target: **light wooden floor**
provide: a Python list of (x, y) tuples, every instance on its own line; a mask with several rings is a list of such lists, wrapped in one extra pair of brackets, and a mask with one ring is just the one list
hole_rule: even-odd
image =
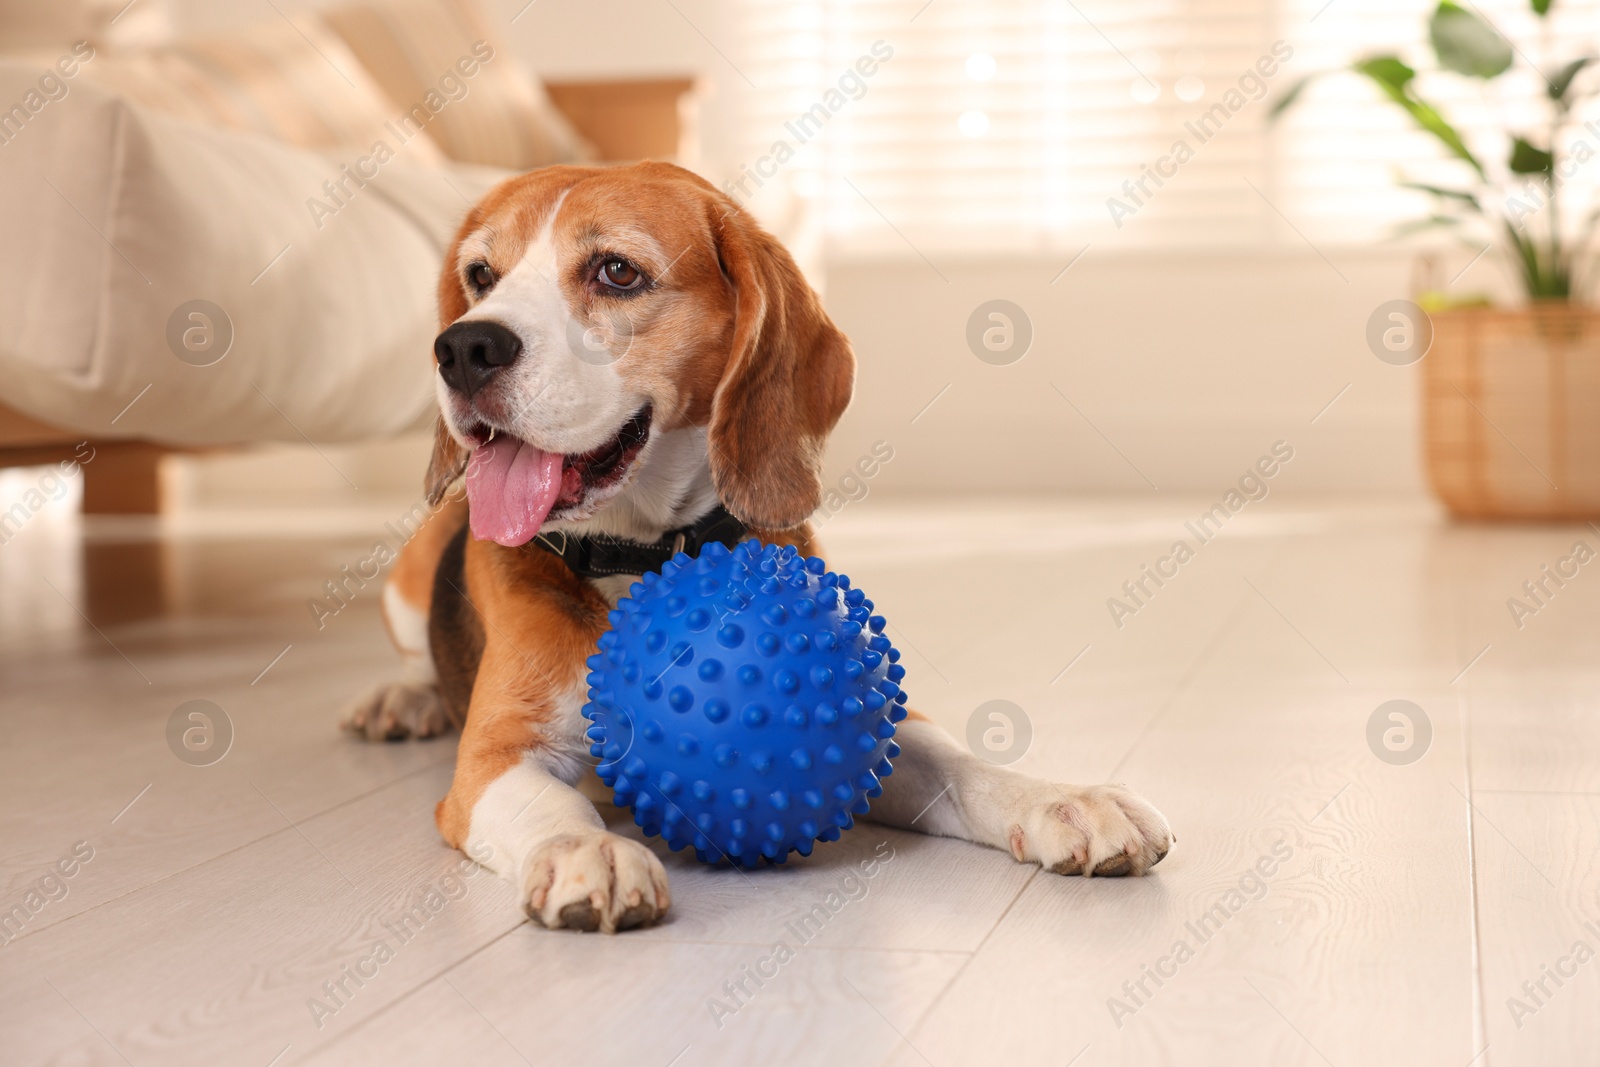
[[(42, 519), (0, 552), (0, 910), (17, 904), (82, 841), (94, 854), (0, 951), (0, 1060), (7, 1064), (542, 1064), (1111, 1065), (1115, 1064), (1558, 1065), (1600, 1049), (1600, 961), (1562, 963), (1578, 941), (1600, 950), (1600, 563), (1591, 564), (1518, 629), (1505, 602), (1580, 539), (1600, 548), (1600, 533), (1586, 527), (1450, 527), (1420, 504), (1317, 503), (1277, 496), (1251, 507), (1118, 631), (1104, 602), (1178, 536), (1200, 501), (853, 505), (824, 530), (831, 557), (880, 603), (906, 653), (913, 701), (959, 733), (980, 702), (1004, 697), (1026, 709), (1035, 737), (1018, 768), (1070, 781), (1125, 780), (1168, 814), (1180, 841), (1154, 875), (1142, 880), (1058, 878), (974, 846), (864, 826), (807, 860), (745, 876), (662, 852), (675, 886), (670, 923), (614, 938), (543, 931), (521, 921), (508, 886), (485, 874), (456, 885), (430, 815), (450, 776), (453, 742), (361, 745), (334, 732), (335, 709), (392, 668), (372, 585), (318, 631), (305, 602), (381, 537), (385, 512), (194, 521), (160, 536), (136, 523), (96, 525), (85, 538)], [(176, 760), (163, 734), (175, 706), (199, 697), (224, 707), (237, 733), (227, 757), (203, 769)], [(1434, 727), (1426, 757), (1405, 767), (1379, 761), (1365, 740), (1372, 710), (1395, 697), (1417, 702)], [(808, 942), (788, 928), (886, 840), (894, 858)], [(397, 948), (319, 1027), (307, 1003), (382, 939)], [(719, 1025), (709, 1005), (782, 939), (795, 956)], [(388, 926), (430, 888), (453, 891), (403, 945)], [(1233, 889), (1231, 917), (1205, 941), (1190, 928)], [(1182, 940), (1191, 950), (1160, 986), (1145, 975)], [(1546, 967), (1577, 971), (1534, 999), (1522, 989)], [(1259, 882), (1248, 875), (1275, 846), (1290, 857)]]

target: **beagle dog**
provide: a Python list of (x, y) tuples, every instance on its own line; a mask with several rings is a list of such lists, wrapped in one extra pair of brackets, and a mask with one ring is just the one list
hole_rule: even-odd
[[(643, 163), (621, 168), (553, 166), (504, 181), (469, 212), (444, 262), (438, 289), (441, 327), (434, 349), (440, 415), (425, 487), (434, 512), (397, 559), (382, 595), (386, 623), (405, 664), (401, 680), (380, 687), (346, 712), (345, 727), (366, 738), (427, 737), (453, 726), (462, 730), (453, 783), (435, 813), (444, 840), (515, 883), (527, 915), (545, 926), (612, 932), (660, 920), (671, 901), (665, 868), (649, 846), (608, 831), (589, 795), (604, 799), (585, 740), (586, 661), (608, 624), (607, 613), (635, 580), (679, 551), (754, 537), (820, 553), (806, 520), (820, 504), (823, 444), (852, 396), (854, 353), (782, 246), (713, 186), (675, 165)], [(914, 711), (895, 734), (901, 751), (868, 817), (886, 825), (975, 841), (1060, 874), (1140, 875), (1165, 856), (1173, 839), (1161, 813), (1120, 785), (1070, 786), (1033, 779), (975, 756)]]

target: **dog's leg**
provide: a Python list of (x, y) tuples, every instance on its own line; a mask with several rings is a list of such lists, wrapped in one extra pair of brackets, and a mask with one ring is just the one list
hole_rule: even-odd
[(580, 711), (585, 693), (582, 656), (526, 641), (527, 653), (515, 648), (495, 629), (491, 628), (475, 682), (451, 791), (436, 809), (437, 822), (445, 840), (517, 885), (525, 914), (544, 926), (611, 932), (652, 923), (670, 908), (670, 896), (665, 869), (654, 853), (639, 842), (607, 832), (593, 804), (572, 785), (590, 769), (579, 756), (587, 754)]
[(932, 722), (914, 712), (900, 724), (895, 739), (902, 749), (868, 817), (876, 822), (935, 835), (956, 837), (1010, 852), (1017, 861), (1035, 863), (1060, 874), (1141, 875), (1166, 855), (1173, 839), (1166, 821), (1154, 807), (1121, 785), (1077, 786), (1049, 783), (991, 764), (971, 754)]
[(382, 604), (385, 626), (403, 662), (399, 680), (377, 685), (347, 707), (340, 716), (342, 728), (368, 740), (396, 740), (433, 737), (444, 732), (452, 725), (437, 686), (437, 675), (429, 648), (428, 623), (434, 575), (444, 547), (466, 518), (465, 504), (450, 501), (423, 522), (414, 537), (403, 546), (383, 587)]
[(524, 912), (544, 926), (611, 932), (651, 923), (667, 911), (671, 901), (665, 871), (655, 854), (638, 842), (607, 832), (595, 806), (572, 785), (587, 768), (575, 756), (582, 737), (564, 741), (563, 719), (577, 719), (581, 693), (570, 693), (559, 708), (526, 710), (526, 684), (497, 685), (491, 651), (486, 651), (462, 740), (455, 781), (436, 813), (440, 829), (449, 842), (518, 885)]
[(403, 586), (391, 579), (383, 589), (384, 618), (402, 661), (400, 679), (376, 685), (344, 709), (339, 722), (344, 730), (368, 740), (424, 739), (444, 733), (452, 725), (437, 685), (437, 674), (429, 651), (427, 614), (407, 597)]

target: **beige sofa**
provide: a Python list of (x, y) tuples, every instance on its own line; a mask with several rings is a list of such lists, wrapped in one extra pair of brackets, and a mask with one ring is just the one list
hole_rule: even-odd
[(420, 427), (430, 418), (434, 287), (439, 256), (470, 201), (506, 174), (562, 160), (672, 157), (678, 150), (688, 79), (540, 86), (465, 0), (375, 0), (308, 15), (293, 14), (240, 35), (129, 49), (84, 42), (30, 50), (0, 63), (0, 270), (0, 466), (55, 461), (89, 439), (97, 458), (84, 467), (86, 511), (149, 512), (161, 506), (157, 465), (166, 452), (265, 441), (341, 442), (385, 437)]

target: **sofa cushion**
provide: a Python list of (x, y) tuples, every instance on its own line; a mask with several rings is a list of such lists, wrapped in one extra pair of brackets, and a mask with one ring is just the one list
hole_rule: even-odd
[[(336, 33), (310, 14), (290, 13), (230, 34), (187, 38), (168, 45), (121, 54), (104, 51), (83, 69), (86, 77), (117, 91), (136, 104), (187, 120), (264, 134), (297, 146), (348, 155), (367, 151), (378, 140), (398, 141), (391, 127), (401, 114)], [(413, 163), (442, 162), (445, 157), (425, 133), (408, 138), (404, 152)]]
[[(36, 418), (90, 435), (140, 437), (183, 445), (268, 440), (332, 442), (383, 436), (427, 424), (433, 407), (430, 344), (435, 331), (435, 273), (451, 231), (473, 200), (505, 174), (480, 169), (419, 167), (400, 159), (356, 161), (350, 173), (336, 159), (249, 134), (203, 126), (150, 111), (82, 78), (67, 80), (65, 96), (39, 95), (40, 69), (0, 61), (0, 116), (20, 102), (26, 120), (0, 130), (0, 355), (6, 403)], [(227, 333), (233, 337), (224, 355), (204, 346)]]

